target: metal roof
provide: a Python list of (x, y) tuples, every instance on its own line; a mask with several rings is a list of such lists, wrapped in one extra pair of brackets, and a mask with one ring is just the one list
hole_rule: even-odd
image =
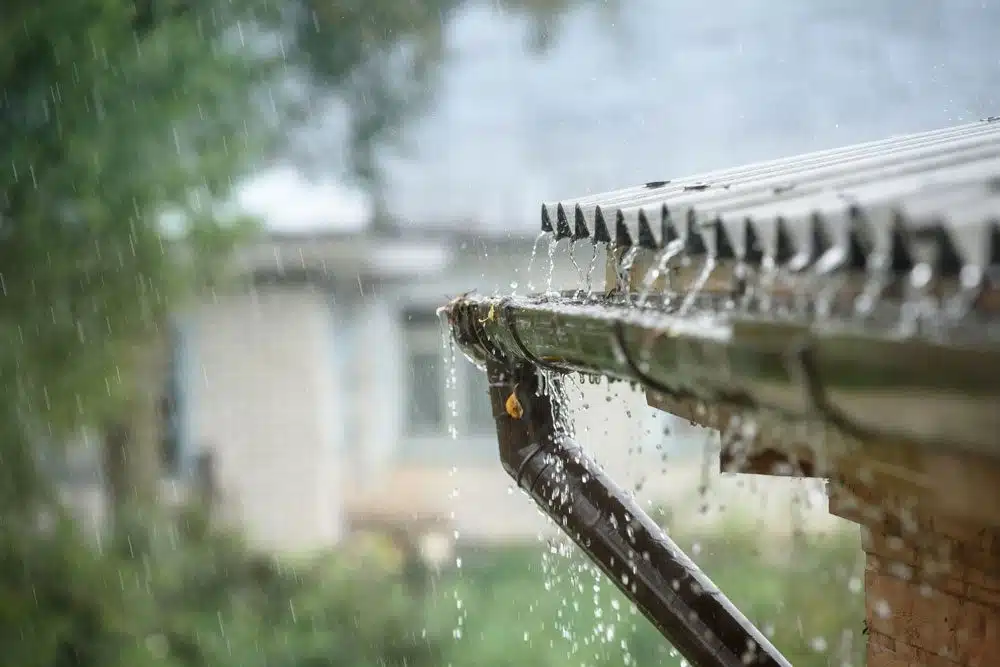
[(970, 124), (713, 172), (685, 178), (651, 182), (604, 194), (543, 204), (542, 229), (562, 238), (591, 238), (599, 242), (659, 248), (679, 239), (695, 254), (700, 250), (741, 258), (771, 257), (780, 264), (796, 258), (801, 269), (815, 264), (832, 251), (840, 257), (840, 265), (853, 263), (860, 269), (875, 256), (920, 255), (925, 238), (940, 270), (951, 274), (966, 265), (985, 267), (1000, 263), (997, 226), (1000, 221), (1000, 118), (993, 117)]

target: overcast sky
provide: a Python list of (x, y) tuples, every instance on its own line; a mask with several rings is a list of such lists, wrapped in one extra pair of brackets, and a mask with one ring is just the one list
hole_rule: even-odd
[[(589, 12), (570, 18), (555, 48), (541, 59), (524, 52), (524, 26), (481, 8), (468, 12), (451, 27), (452, 52), (436, 108), (408, 130), (417, 153), (389, 161), (390, 206), (401, 218), (414, 224), (472, 220), (497, 229), (537, 229), (539, 203), (747, 162), (970, 121), (1000, 112), (1000, 51), (994, 44), (1000, 25), (1000, 0), (952, 0), (947, 3), (907, 0), (802, 2), (798, 0), (708, 0), (697, 3), (627, 0), (620, 25), (603, 25)], [(360, 227), (369, 213), (364, 197), (331, 183), (309, 187), (291, 169), (265, 175), (246, 192), (253, 208), (266, 214), (272, 226), (285, 229), (333, 225)]]

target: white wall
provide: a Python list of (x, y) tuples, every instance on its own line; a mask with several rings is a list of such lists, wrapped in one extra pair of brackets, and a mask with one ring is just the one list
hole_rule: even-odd
[(379, 296), (363, 300), (352, 312), (352, 324), (356, 333), (354, 352), (349, 360), (353, 373), (346, 383), (354, 399), (354, 415), (358, 429), (358, 440), (347, 444), (354, 450), (355, 474), (348, 489), (361, 490), (377, 488), (386, 482), (386, 473), (390, 465), (401, 430), (400, 406), (405, 407), (405, 398), (400, 380), (400, 365), (403, 361), (401, 331), (401, 324), (397, 313), (390, 303)]
[(342, 398), (338, 393), (333, 353), (336, 310), (326, 294), (306, 287), (276, 286), (209, 299), (193, 314), (188, 346), (194, 372), (187, 399), (193, 446), (210, 448), (215, 454), (225, 516), (243, 524), (251, 540), (262, 546), (291, 550), (310, 549), (335, 543), (342, 528), (341, 485), (336, 453), (340, 438)]

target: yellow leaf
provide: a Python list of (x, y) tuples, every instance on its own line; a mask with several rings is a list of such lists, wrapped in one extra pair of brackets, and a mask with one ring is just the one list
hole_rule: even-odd
[(506, 400), (505, 405), (505, 410), (509, 416), (515, 419), (520, 419), (523, 415), (523, 408), (514, 390)]
[(490, 322), (495, 320), (495, 305), (491, 304), (487, 314), (485, 318), (479, 319), (479, 323), (483, 323)]

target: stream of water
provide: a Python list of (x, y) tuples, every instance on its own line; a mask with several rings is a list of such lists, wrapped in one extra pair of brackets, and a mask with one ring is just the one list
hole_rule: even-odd
[[(545, 583), (537, 601), (526, 600), (525, 626), (510, 630), (518, 640), (533, 646), (543, 637), (550, 643), (553, 629), (564, 644), (566, 661), (587, 666), (607, 659), (610, 654), (627, 667), (638, 662), (629, 645), (638, 617), (638, 610), (623, 599), (598, 568), (584, 559), (570, 540), (558, 531), (557, 522), (545, 516), (548, 532), (538, 534), (543, 547), (540, 566)], [(731, 418), (719, 437), (708, 438), (701, 450), (699, 494), (699, 512), (709, 514), (709, 489), (718, 482), (717, 468), (722, 444), (738, 458), (746, 447), (739, 443), (757, 437), (756, 415), (749, 413)], [(818, 319), (832, 316), (832, 304), (844, 279), (838, 276), (789, 277), (789, 285), (794, 286), (791, 314), (804, 317), (814, 311)], [(584, 383), (540, 369), (539, 394), (548, 396), (558, 413), (569, 416), (571, 407), (585, 412), (594, 409), (594, 398)], [(943, 310), (927, 290), (931, 278), (916, 270), (911, 277), (899, 319), (902, 332), (918, 330), (922, 322), (938, 318)], [(774, 263), (765, 261), (757, 279), (745, 265), (747, 289), (735, 295), (730, 307), (746, 307), (752, 297), (764, 313), (774, 308), (770, 292), (784, 279)], [(654, 265), (643, 274), (635, 305), (646, 307), (683, 252), (682, 243), (674, 242), (658, 254)], [(456, 347), (447, 329), (443, 335), (449, 438), (458, 438), (459, 410)], [(593, 274), (598, 264), (598, 245), (592, 243), (589, 261), (585, 268), (576, 255), (580, 243), (572, 241), (566, 247), (576, 280), (575, 298), (594, 296)], [(707, 257), (681, 298), (677, 316), (691, 316), (718, 266), (714, 257)], [(607, 250), (614, 263), (615, 287), (620, 298), (630, 299), (631, 274), (641, 249), (633, 246), (621, 253), (612, 246)], [(848, 633), (837, 636), (809, 635), (807, 644), (815, 653), (847, 655), (854, 649), (854, 634)], [(806, 533), (806, 520), (816, 501), (814, 492), (804, 488), (792, 496), (790, 520), (795, 536)], [(886, 275), (871, 274), (855, 306), (859, 317), (872, 310), (888, 284)], [(565, 285), (555, 285), (555, 268), (560, 243), (549, 233), (544, 295), (553, 296)], [(468, 610), (457, 590), (452, 596), (456, 617), (453, 633), (454, 641), (468, 641)], [(452, 467), (451, 517), (454, 521), (461, 501), (457, 467)], [(535, 290), (531, 273), (544, 233), (535, 239), (524, 277), (529, 290)], [(800, 438), (806, 442), (822, 443), (824, 436), (802, 424)], [(551, 500), (557, 506), (572, 500), (557, 482)], [(698, 405), (698, 419), (714, 423), (714, 407)], [(654, 467), (667, 474), (671, 466), (665, 450), (656, 452), (659, 462)], [(651, 475), (641, 474), (631, 489), (637, 495), (644, 490)], [(557, 433), (572, 435), (572, 420), (557, 423)], [(629, 457), (643, 457), (641, 444), (628, 449)], [(702, 552), (701, 542), (691, 544), (691, 554), (697, 558)], [(592, 623), (580, 625), (581, 614), (592, 613)], [(453, 567), (460, 572), (463, 562), (456, 556)], [(641, 354), (640, 367), (648, 367), (649, 359)], [(686, 664), (674, 651), (675, 664)], [(847, 585), (859, 588), (856, 576)], [(955, 305), (962, 293), (949, 302)], [(545, 596), (556, 596), (549, 604)], [(512, 484), (509, 493), (519, 492)], [(626, 411), (628, 421), (635, 417)], [(457, 529), (452, 537), (460, 539)]]

